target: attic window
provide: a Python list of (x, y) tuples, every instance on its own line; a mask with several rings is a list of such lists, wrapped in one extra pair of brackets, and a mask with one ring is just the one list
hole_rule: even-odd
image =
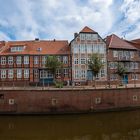
[(42, 48), (37, 48), (37, 51), (42, 51)]
[(25, 46), (12, 46), (11, 48), (11, 52), (22, 52), (25, 48)]

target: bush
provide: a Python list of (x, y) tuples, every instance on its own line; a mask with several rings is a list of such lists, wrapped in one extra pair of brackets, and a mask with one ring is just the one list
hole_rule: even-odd
[(58, 88), (63, 88), (63, 82), (55, 82), (55, 87)]

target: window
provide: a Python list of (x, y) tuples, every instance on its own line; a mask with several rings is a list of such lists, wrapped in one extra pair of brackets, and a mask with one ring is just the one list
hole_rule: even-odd
[(69, 69), (65, 68), (64, 69), (64, 77), (68, 76)]
[(24, 56), (24, 64), (29, 64), (29, 56)]
[(92, 34), (92, 40), (97, 40), (98, 39), (98, 35), (96, 34)]
[(131, 69), (138, 69), (138, 63), (136, 62), (131, 62), (130, 65)]
[(117, 74), (110, 74), (110, 80), (112, 81), (117, 80)]
[(118, 51), (113, 51), (113, 57), (118, 57)]
[(134, 51), (131, 51), (130, 54), (131, 58), (134, 58)]
[(138, 75), (136, 74), (132, 74), (132, 80), (138, 80)]
[(81, 64), (86, 64), (86, 59), (85, 58), (81, 58)]
[(34, 78), (38, 78), (38, 70), (36, 68), (34, 71)]
[(81, 71), (81, 78), (86, 78), (86, 72), (83, 68)]
[(93, 45), (89, 44), (87, 46), (87, 53), (92, 53), (92, 46)]
[(16, 59), (16, 64), (21, 64), (21, 56), (17, 56)]
[(138, 96), (137, 95), (133, 95), (133, 101), (137, 101), (138, 100)]
[(86, 49), (85, 44), (81, 44), (80, 47), (80, 53), (85, 53), (86, 51)]
[(22, 69), (17, 69), (17, 78), (22, 78)]
[(60, 77), (61, 75), (61, 71), (62, 70), (58, 69), (56, 71), (56, 77)]
[(13, 46), (15, 47), (11, 47), (11, 52), (20, 52), (24, 50), (25, 46)]
[(64, 64), (68, 64), (68, 56), (63, 56), (63, 62)]
[(104, 54), (105, 52), (105, 50), (104, 45), (100, 45), (99, 48), (99, 52), (100, 54)]
[(5, 69), (1, 69), (1, 79), (6, 79), (6, 70)]
[(76, 67), (74, 73), (74, 78), (78, 79), (79, 77), (79, 72), (78, 67)]
[(9, 56), (8, 59), (8, 64), (11, 65), (13, 64), (13, 56)]
[(39, 57), (38, 56), (34, 56), (34, 64), (38, 64)]
[(15, 100), (13, 99), (9, 99), (9, 105), (11, 105), (15, 104)]
[(101, 98), (99, 97), (97, 98), (95, 98), (95, 104), (100, 104), (101, 102)]
[(74, 53), (79, 53), (79, 47), (80, 46), (76, 45), (74, 47)]
[(5, 65), (6, 63), (6, 57), (1, 57), (1, 65)]
[(117, 62), (110, 62), (109, 65), (110, 69), (116, 69), (117, 67)]
[(57, 60), (61, 62), (61, 56), (57, 56)]
[(86, 38), (86, 34), (80, 34), (80, 40), (85, 40)]
[(78, 58), (74, 58), (74, 64), (78, 64)]
[(47, 57), (46, 56), (42, 56), (42, 64), (46, 64)]
[(49, 71), (44, 70), (40, 71), (40, 78), (53, 78), (53, 74)]
[(8, 78), (13, 78), (13, 69), (9, 69), (8, 72)]
[(86, 34), (86, 40), (91, 40), (91, 35), (93, 34)]
[(105, 77), (105, 70), (103, 69), (101, 69), (101, 77)]
[(24, 69), (24, 78), (29, 78), (29, 69)]

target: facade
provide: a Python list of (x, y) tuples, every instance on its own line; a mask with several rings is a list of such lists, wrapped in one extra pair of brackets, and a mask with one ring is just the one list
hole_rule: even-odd
[[(104, 66), (100, 71), (96, 78), (97, 82), (104, 84), (107, 80), (115, 83), (120, 80), (127, 84), (128, 83), (140, 83), (140, 39), (130, 41), (124, 40), (113, 34), (107, 37), (103, 40), (98, 33), (86, 26), (78, 33), (74, 33), (74, 38), (69, 44), (67, 40), (41, 40), (37, 39), (29, 41), (0, 41), (0, 85), (14, 85), (47, 85), (53, 82), (54, 78), (59, 79), (65, 83), (71, 82), (75, 85), (85, 84), (89, 84), (95, 78), (91, 70), (89, 69), (88, 64), (92, 55), (97, 53), (100, 55), (101, 59), (104, 64)], [(56, 78), (51, 73), (45, 66), (47, 57), (51, 55), (57, 57), (59, 61), (63, 62), (63, 69), (58, 69), (56, 73)], [(127, 73), (120, 79), (119, 75), (116, 73), (118, 64), (120, 64), (127, 69)]]
[(70, 67), (70, 56), (68, 42), (67, 40), (65, 41), (58, 40), (46, 41), (35, 39), (37, 40), (29, 41), (17, 41), (1, 42), (0, 49), (0, 83), (3, 84), (13, 85), (12, 84), (20, 85), (27, 84), (25, 85), (34, 84), (48, 84), (52, 82), (54, 77), (53, 76), (50, 71), (46, 69), (45, 65), (47, 57), (50, 55), (55, 55), (62, 63), (63, 61), (63, 68), (61, 71), (57, 69), (56, 78), (62, 78), (64, 82), (69, 81), (71, 76)]
[(106, 56), (106, 44), (103, 39), (99, 36), (97, 32), (93, 31), (93, 30), (86, 26), (78, 33), (80, 34), (75, 33), (74, 38), (71, 42), (70, 44), (71, 50), (72, 68), (72, 80), (74, 83), (78, 83), (81, 82), (85, 83), (94, 79), (92, 72), (88, 67), (88, 61), (90, 61), (90, 58), (92, 54), (98, 53), (101, 57), (102, 61), (106, 63), (105, 64), (104, 66), (100, 71), (100, 72), (96, 78), (96, 79), (100, 81), (104, 81), (107, 80), (107, 73)]
[[(108, 80), (116, 82), (121, 80), (126, 84), (130, 83), (139, 82), (140, 76), (140, 61), (139, 52), (137, 48), (133, 45), (127, 42), (127, 41), (120, 38), (114, 34), (107, 36), (106, 41), (108, 49), (108, 59), (107, 57), (108, 63)], [(119, 64), (126, 68), (126, 72), (122, 80), (120, 77), (117, 73), (117, 69), (118, 65)]]

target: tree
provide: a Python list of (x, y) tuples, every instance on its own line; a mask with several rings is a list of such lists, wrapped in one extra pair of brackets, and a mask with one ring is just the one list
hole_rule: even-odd
[(55, 82), (55, 77), (57, 76), (55, 76), (57, 69), (58, 69), (62, 67), (62, 62), (59, 61), (57, 57), (58, 56), (48, 56), (48, 58), (47, 58), (45, 66), (46, 66), (47, 70), (51, 70), (49, 71), (53, 74), (54, 80)]
[(90, 60), (88, 64), (90, 70), (91, 70), (94, 77), (94, 84), (96, 88), (96, 77), (102, 68), (103, 68), (104, 64), (102, 61), (102, 60), (99, 54), (95, 53), (97, 54), (92, 54), (90, 58)]
[(117, 67), (117, 71), (116, 72), (120, 77), (121, 83), (119, 84), (123, 85), (122, 78), (123, 80), (124, 73), (125, 75), (127, 71), (127, 67), (126, 69), (122, 64), (118, 64)]

